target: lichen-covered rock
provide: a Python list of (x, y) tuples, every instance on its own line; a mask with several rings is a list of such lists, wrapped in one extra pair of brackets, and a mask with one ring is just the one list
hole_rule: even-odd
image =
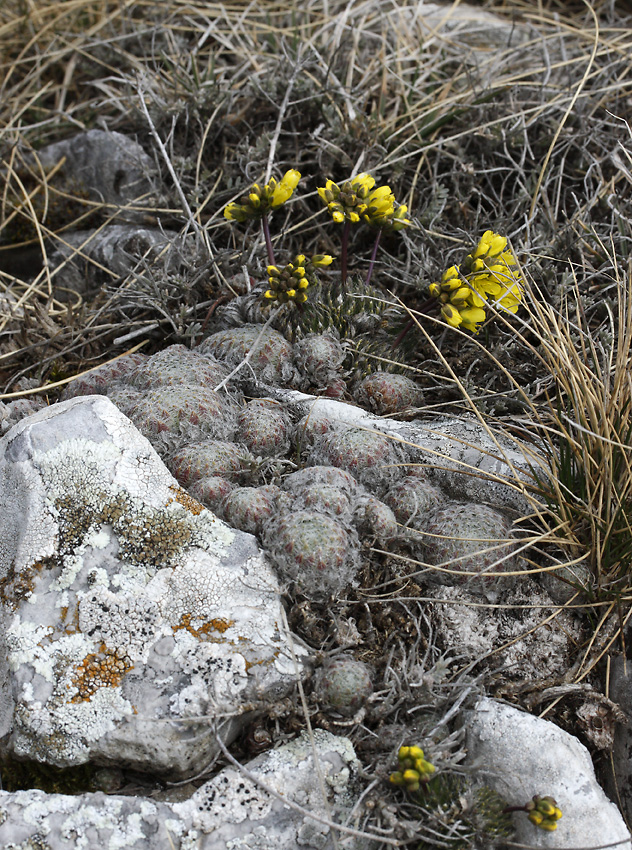
[(352, 582), (358, 567), (358, 541), (354, 530), (329, 516), (309, 510), (300, 510), (275, 517), (268, 523), (264, 537), (266, 548), (282, 576), (293, 581), (298, 591), (312, 599), (322, 599), (340, 592)]
[(146, 390), (164, 386), (176, 387), (182, 384), (193, 385), (213, 389), (225, 379), (229, 372), (228, 368), (212, 357), (203, 355), (197, 350), (190, 350), (182, 344), (172, 345), (149, 357), (135, 370), (128, 377), (128, 383), (141, 390)]
[(103, 364), (67, 385), (62, 394), (62, 400), (79, 396), (94, 394), (108, 394), (114, 382), (129, 375), (139, 368), (148, 360), (147, 356), (139, 352), (135, 352), (118, 358), (110, 363)]
[(363, 427), (338, 427), (328, 431), (316, 441), (308, 456), (308, 462), (315, 465), (326, 463), (350, 472), (356, 479), (370, 490), (379, 494), (393, 484), (401, 474), (402, 458), (396, 442), (383, 433)]
[(243, 445), (255, 456), (268, 457), (283, 457), (290, 449), (292, 433), (292, 424), (290, 418), (279, 403), (269, 399), (253, 399), (242, 408), (237, 417), (236, 440)]
[(198, 480), (218, 477), (234, 482), (238, 482), (247, 477), (248, 468), (255, 463), (255, 458), (244, 448), (235, 443), (221, 440), (208, 439), (198, 442), (193, 442), (180, 449), (169, 458), (167, 463), (171, 472), (181, 485), (186, 488)]
[[(354, 781), (360, 767), (350, 741), (315, 728), (312, 739), (304, 732), (297, 740), (259, 756), (247, 765), (249, 772), (283, 798), (277, 799), (232, 767), (226, 769), (196, 792), (188, 801), (172, 805), (174, 812), (182, 819), (192, 823), (193, 829), (183, 837), (184, 847), (187, 839), (202, 836), (202, 850), (225, 850), (229, 847), (265, 850), (333, 850), (334, 842), (328, 826), (288, 807), (282, 800), (287, 799), (323, 819), (341, 823), (354, 804)], [(363, 839), (344, 842), (353, 850), (370, 850), (372, 844)], [(318, 778), (319, 771), (323, 779), (322, 785)], [(328, 799), (323, 800), (323, 787)]]
[(357, 402), (368, 410), (379, 415), (390, 415), (419, 407), (423, 402), (423, 394), (421, 388), (411, 379), (403, 375), (380, 371), (376, 371), (364, 378), (358, 386), (354, 393), (354, 397)]
[(440, 584), (453, 585), (467, 585), (470, 592), (488, 595), (500, 587), (506, 588), (515, 582), (515, 576), (506, 574), (516, 570), (515, 541), (510, 538), (511, 524), (505, 515), (487, 505), (451, 502), (433, 513), (423, 527), (421, 548), (426, 562), (438, 568), (428, 574), (427, 578)]
[(142, 393), (129, 416), (143, 435), (148, 438), (159, 453), (165, 455), (188, 443), (198, 442), (206, 438), (227, 439), (233, 432), (236, 407), (228, 397), (207, 387), (184, 383), (176, 386), (160, 386)]
[(352, 716), (361, 708), (372, 692), (372, 677), (370, 668), (364, 663), (346, 655), (340, 655), (326, 660), (316, 672), (314, 679), (314, 689), (319, 699), (325, 707), (347, 716)]
[[(480, 594), (471, 593), (470, 585), (450, 586), (443, 585), (429, 586), (426, 592), (429, 598), (438, 600), (436, 604), (431, 603), (428, 610), (436, 637), (445, 651), (463, 659), (463, 663), (474, 662), (480, 667), (485, 665), (484, 658), (494, 670), (502, 669), (505, 681), (531, 682), (563, 677), (572, 665), (576, 647), (582, 640), (581, 625), (572, 610), (560, 610), (536, 581), (525, 575), (513, 586), (501, 586), (502, 596), (500, 602), (509, 609), (514, 606), (511, 616), (495, 615), (494, 610), (481, 603)], [(547, 624), (545, 633), (543, 623)]]
[(236, 377), (240, 379), (249, 379), (253, 376), (266, 383), (277, 384), (287, 384), (294, 380), (295, 372), (292, 360), (292, 345), (276, 330), (259, 325), (246, 325), (217, 332), (204, 339), (196, 349), (204, 354), (208, 354), (234, 367), (240, 364), (248, 357), (248, 363), (244, 365)]
[[(228, 848), (260, 850), (332, 850), (336, 846), (329, 827), (323, 821), (345, 824), (359, 793), (358, 775), (360, 766), (350, 741), (315, 728), (312, 740), (306, 735), (259, 756), (245, 766), (256, 782), (233, 767), (226, 768), (183, 802), (165, 802), (134, 795), (120, 796), (97, 793), (68, 796), (34, 790), (11, 793), (0, 791), (0, 845), (7, 850), (88, 850), (175, 850), (224, 850)], [(349, 840), (347, 835), (344, 846), (350, 850), (369, 850), (375, 845), (365, 838)], [(279, 795), (280, 799), (264, 789), (262, 784)]]
[(213, 717), (217, 718), (221, 734), (230, 740), (244, 721), (240, 714), (251, 701), (281, 694), (293, 683), (305, 651), (296, 639), (291, 654), (286, 644), (277, 579), (251, 536), (233, 531), (178, 487), (150, 445), (104, 396), (91, 396), (57, 404), (16, 425), (0, 442), (0, 574), (11, 697), (15, 703), (11, 733), (1, 741), (4, 753), (63, 766), (93, 761), (184, 777), (199, 772), (217, 753)]

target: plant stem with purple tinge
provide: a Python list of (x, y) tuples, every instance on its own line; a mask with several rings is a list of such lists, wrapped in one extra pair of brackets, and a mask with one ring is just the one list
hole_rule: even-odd
[(267, 215), (264, 214), (261, 220), (263, 233), (267, 251), (269, 265), (276, 265), (275, 260), (274, 251), (272, 245)]
[(380, 242), (382, 233), (382, 229), (380, 228), (377, 233), (370, 262), (369, 268), (367, 273), (366, 282), (367, 287), (370, 282), (372, 275), (376, 258), (377, 252)]
[[(392, 344), (393, 351), (402, 341), (413, 326), (415, 320), (412, 316), (403, 329)], [(417, 308), (416, 313), (429, 313), (428, 308), (436, 304), (437, 302), (435, 298), (429, 298), (421, 304), (419, 308)]]
[(347, 276), (347, 260), (348, 246), (350, 227), (350, 221), (345, 221), (343, 229), (341, 245), (341, 282), (343, 286), (345, 285)]

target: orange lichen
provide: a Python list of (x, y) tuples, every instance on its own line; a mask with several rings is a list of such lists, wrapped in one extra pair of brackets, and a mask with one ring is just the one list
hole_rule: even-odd
[(202, 635), (207, 636), (214, 632), (218, 632), (222, 634), (233, 625), (234, 621), (220, 618), (215, 618), (209, 621), (205, 622), (199, 627), (192, 626), (192, 620), (196, 619), (190, 614), (183, 614), (178, 625), (174, 627), (174, 632), (181, 629), (185, 629), (196, 638), (200, 638)]
[[(203, 505), (191, 496), (183, 489), (175, 486), (170, 486), (169, 488), (175, 495), (175, 501), (180, 504), (196, 516), (200, 514), (205, 509)], [(168, 502), (167, 505), (172, 502)]]
[(103, 642), (99, 648), (99, 653), (89, 653), (77, 667), (72, 682), (77, 691), (69, 702), (75, 703), (89, 701), (96, 691), (103, 687), (115, 687), (119, 685), (122, 679), (133, 667), (129, 657), (117, 651), (110, 651)]

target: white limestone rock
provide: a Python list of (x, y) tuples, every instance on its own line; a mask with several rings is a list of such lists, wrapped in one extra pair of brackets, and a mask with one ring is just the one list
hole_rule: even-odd
[(514, 814), (516, 830), (515, 842), (532, 847), (561, 848), (583, 848), (615, 846), (620, 850), (631, 850), (630, 836), (619, 810), (606, 796), (596, 780), (593, 765), (588, 751), (576, 738), (552, 723), (485, 697), (466, 715), (468, 762), (478, 770), (479, 776), (511, 805), (524, 806), (535, 794), (554, 797), (563, 814), (556, 831), (546, 832), (535, 827), (522, 812)]
[[(562, 677), (571, 668), (577, 645), (582, 641), (582, 623), (571, 609), (561, 609), (529, 575), (522, 575), (513, 587), (505, 585), (500, 578), (498, 588), (501, 609), (481, 605), (481, 598), (465, 585), (429, 587), (426, 592), (432, 601), (429, 615), (442, 646), (457, 657), (502, 670), (505, 681), (537, 681), (554, 677)], [(543, 622), (548, 624), (543, 632)]]
[[(234, 850), (327, 850), (334, 847), (330, 829), (322, 820), (343, 823), (356, 798), (355, 777), (359, 765), (350, 741), (317, 729), (314, 733), (314, 751), (307, 735), (258, 757), (246, 766), (250, 774), (304, 812), (290, 807), (233, 767), (227, 768), (199, 789), (187, 801), (176, 803), (160, 802), (139, 797), (107, 795), (100, 793), (67, 796), (34, 790), (12, 793), (0, 792), (0, 846), (17, 850), (63, 850), (71, 846), (77, 850), (128, 850)], [(347, 850), (366, 850), (374, 846), (370, 841), (346, 837), (344, 845)], [(323, 779), (324, 799), (316, 766), (316, 758)]]
[[(316, 820), (288, 806), (234, 768), (227, 768), (197, 791), (187, 802), (173, 804), (174, 812), (191, 824), (191, 830), (182, 839), (182, 848), (198, 847), (192, 840), (201, 835), (203, 850), (225, 850), (229, 848), (248, 848), (252, 850), (309, 850), (327, 850), (334, 846), (329, 827), (321, 821), (344, 822), (344, 813), (354, 804), (353, 779), (359, 765), (350, 741), (321, 730), (314, 730), (314, 749), (306, 732), (296, 740), (260, 756), (247, 765), (248, 771), (270, 789), (322, 820)], [(366, 850), (373, 845), (364, 838), (360, 844), (345, 843), (344, 847), (357, 847)], [(317, 760), (327, 800), (324, 800), (316, 765)]]
[(220, 726), (223, 739), (233, 738), (256, 702), (284, 695), (301, 669), (306, 649), (283, 630), (278, 580), (252, 536), (232, 530), (179, 487), (148, 442), (105, 396), (86, 396), (52, 406), (20, 422), (0, 441), (0, 569), (9, 677), (3, 700), (15, 703), (11, 733), (0, 745), (4, 752), (61, 766), (93, 761), (184, 777), (200, 772), (218, 750), (213, 727)]

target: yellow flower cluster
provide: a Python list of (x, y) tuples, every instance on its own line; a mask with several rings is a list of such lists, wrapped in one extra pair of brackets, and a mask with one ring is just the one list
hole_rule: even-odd
[(293, 262), (289, 263), (281, 269), (274, 265), (267, 266), (268, 279), (270, 288), (264, 294), (264, 298), (270, 301), (276, 301), (281, 304), (291, 301), (298, 304), (303, 303), (307, 300), (307, 290), (310, 284), (315, 282), (314, 269), (329, 266), (333, 261), (333, 257), (329, 255), (315, 255), (308, 259), (302, 254), (296, 256)]
[(398, 756), (399, 770), (391, 774), (389, 778), (391, 783), (400, 786), (405, 786), (408, 791), (413, 792), (419, 790), (421, 783), (426, 783), (431, 779), (436, 769), (425, 757), (423, 749), (417, 746), (404, 746), (399, 749)]
[(248, 194), (244, 196), (237, 202), (228, 204), (224, 210), (224, 218), (242, 223), (249, 220), (260, 218), (269, 212), (278, 208), (287, 202), (296, 188), (301, 177), (300, 172), (294, 169), (289, 169), (278, 183), (274, 178), (262, 187), (255, 183), (251, 188)]
[(525, 809), (528, 813), (528, 818), (533, 824), (542, 829), (548, 831), (555, 831), (557, 828), (557, 823), (562, 816), (562, 811), (557, 805), (555, 799), (549, 796), (541, 797), (535, 794), (531, 801), (525, 805)]
[(318, 194), (327, 207), (335, 223), (349, 222), (356, 223), (362, 219), (367, 222), (382, 229), (400, 230), (409, 225), (411, 221), (406, 217), (407, 209), (406, 205), (396, 205), (395, 198), (388, 185), (375, 187), (375, 180), (369, 173), (362, 173), (340, 185), (328, 179), (325, 187), (318, 188)]
[(483, 235), (474, 251), (469, 254), (460, 266), (453, 266), (445, 271), (440, 281), (429, 286), (430, 295), (437, 298), (441, 305), (441, 315), (451, 327), (461, 327), (474, 333), (478, 332), (480, 323), (486, 319), (485, 306), (492, 300), (497, 308), (516, 313), (522, 297), (522, 282), (516, 259), (511, 251), (507, 249), (507, 238), (488, 230)]

